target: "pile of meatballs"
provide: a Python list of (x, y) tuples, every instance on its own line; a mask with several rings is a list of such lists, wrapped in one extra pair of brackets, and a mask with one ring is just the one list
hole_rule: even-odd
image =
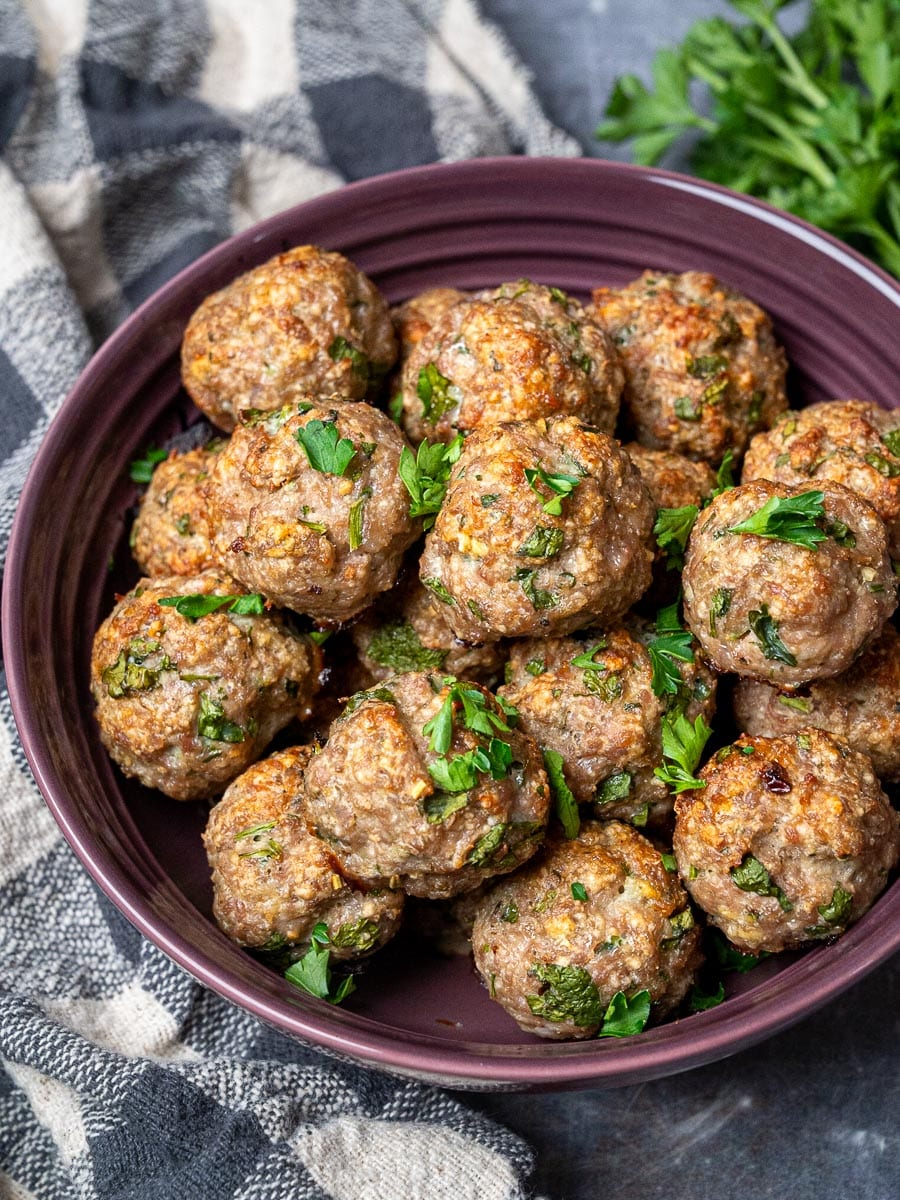
[(685, 1010), (703, 962), (703, 927), (715, 927), (740, 954), (758, 956), (835, 938), (872, 905), (899, 860), (900, 820), (882, 786), (900, 780), (900, 648), (893, 624), (900, 548), (900, 415), (858, 398), (789, 410), (785, 355), (763, 310), (707, 273), (647, 272), (624, 288), (599, 287), (586, 305), (559, 289), (520, 279), (479, 294), (437, 287), (390, 309), (371, 281), (342, 255), (306, 245), (279, 255), (207, 298), (190, 319), (182, 344), (182, 383), (210, 427), (196, 447), (160, 455), (132, 526), (131, 549), (144, 578), (117, 603), (94, 637), (91, 684), (102, 741), (122, 772), (178, 801), (214, 800), (205, 833), (218, 926), (234, 941), (284, 969), (326, 949), (338, 975), (385, 945), (405, 921), (449, 924), (465, 933), (489, 995), (527, 1032), (558, 1040), (615, 1032), (615, 1011), (646, 1009), (635, 1028)]

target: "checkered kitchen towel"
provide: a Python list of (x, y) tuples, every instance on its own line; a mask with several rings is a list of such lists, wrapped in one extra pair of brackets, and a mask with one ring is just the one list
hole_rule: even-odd
[[(48, 422), (97, 343), (169, 276), (228, 235), (291, 204), (356, 178), (423, 162), (502, 153), (575, 154), (576, 146), (543, 119), (521, 67), (466, 0), (26, 0), (0, 2), (0, 555), (26, 471)], [(442, 1092), (338, 1064), (282, 1038), (194, 983), (138, 934), (89, 882), (48, 815), (27, 770), (3, 689), (0, 702), (0, 1061), (0, 1195), (55, 1200), (102, 1197), (283, 1198), (500, 1200), (525, 1195), (531, 1154), (517, 1139)]]

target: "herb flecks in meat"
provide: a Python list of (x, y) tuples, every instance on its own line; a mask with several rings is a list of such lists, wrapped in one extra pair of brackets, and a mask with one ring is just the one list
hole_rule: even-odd
[(765, 866), (749, 852), (744, 857), (740, 865), (731, 869), (730, 874), (733, 881), (740, 890), (762, 896), (775, 898), (784, 912), (792, 911), (793, 906), (784, 893), (772, 880)]
[(335, 363), (346, 359), (350, 361), (352, 371), (361, 379), (368, 381), (373, 372), (369, 359), (366, 354), (353, 345), (344, 336), (337, 336), (328, 347), (328, 355)]
[(411, 498), (409, 511), (412, 517), (423, 517), (423, 529), (427, 531), (432, 528), (444, 498), (452, 467), (459, 459), (463, 444), (463, 437), (459, 435), (448, 443), (422, 441), (415, 456), (408, 447), (404, 447), (401, 454), (398, 472)]
[(168, 451), (151, 445), (146, 448), (142, 457), (131, 461), (129, 468), (129, 476), (133, 482), (144, 484), (150, 483), (156, 465), (168, 458)]
[(462, 395), (458, 387), (449, 379), (440, 372), (434, 363), (430, 362), (419, 371), (416, 389), (417, 395), (422, 404), (422, 415), (424, 420), (433, 426), (462, 401)]
[(388, 668), (397, 673), (441, 668), (447, 656), (448, 651), (424, 647), (415, 629), (408, 621), (401, 619), (386, 622), (378, 628), (372, 637), (366, 651), (367, 656), (380, 665)]
[(224, 706), (207, 691), (200, 694), (197, 727), (198, 735), (212, 741), (236, 744), (243, 742), (249, 731), (225, 717)]
[(539, 994), (526, 997), (529, 1008), (533, 1014), (552, 1022), (567, 1022), (582, 1028), (597, 1025), (603, 1020), (604, 1012), (597, 987), (589, 973), (580, 967), (550, 963), (534, 963), (529, 973), (545, 986)]
[(748, 621), (752, 632), (760, 646), (764, 657), (768, 660), (782, 662), (789, 666), (796, 666), (797, 662), (796, 656), (786, 647), (779, 634), (779, 627), (770, 614), (767, 605), (763, 603), (759, 610), (751, 610), (748, 614)]
[(577, 837), (580, 829), (580, 819), (578, 805), (573, 794), (566, 781), (564, 773), (564, 760), (558, 750), (542, 749), (543, 758), (551, 789), (556, 814), (562, 825), (565, 836), (570, 839)]
[[(525, 468), (524, 474), (531, 489), (541, 498), (543, 510), (549, 515), (562, 516), (562, 500), (569, 496), (582, 481), (580, 477), (560, 472), (547, 472), (541, 465), (536, 468)], [(552, 493), (549, 499), (546, 498), (546, 489)]]
[[(121, 651), (115, 662), (105, 668), (101, 674), (101, 680), (105, 684), (110, 697), (117, 699), (137, 691), (147, 691), (157, 686), (162, 672), (175, 669), (168, 655), (160, 652), (160, 643), (154, 639), (135, 637), (129, 641), (128, 648)], [(147, 660), (157, 656), (156, 661), (151, 665)]]

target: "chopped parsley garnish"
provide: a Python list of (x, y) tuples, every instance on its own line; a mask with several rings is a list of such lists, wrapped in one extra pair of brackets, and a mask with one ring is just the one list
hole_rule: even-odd
[(285, 972), (285, 978), (291, 983), (317, 998), (323, 999), (335, 1005), (340, 1003), (355, 990), (355, 984), (352, 976), (347, 976), (334, 988), (329, 962), (330, 958), (329, 944), (330, 940), (327, 927), (324, 923), (318, 923), (312, 931), (310, 948), (299, 961), (290, 966)]
[(733, 470), (734, 462), (734, 451), (729, 447), (724, 456), (716, 474), (716, 485), (710, 496), (710, 501), (726, 491), (732, 489), (735, 485)]
[(580, 902), (588, 902), (588, 894), (583, 883), (576, 881), (571, 884), (570, 890), (572, 898)]
[(774, 897), (784, 912), (792, 911), (793, 906), (780, 887), (773, 883), (767, 870), (761, 862), (749, 853), (744, 856), (740, 865), (731, 869), (730, 876), (737, 887), (742, 891), (749, 892), (765, 897)]
[(725, 991), (723, 982), (719, 979), (712, 990), (706, 990), (699, 984), (694, 984), (689, 997), (689, 1010), (693, 1013), (698, 1013), (716, 1007), (725, 1000)]
[(149, 445), (144, 452), (143, 457), (133, 460), (129, 467), (129, 475), (132, 481), (136, 483), (146, 484), (150, 483), (156, 465), (168, 458), (169, 451)]
[(526, 597), (536, 611), (554, 607), (558, 604), (558, 599), (553, 592), (536, 587), (535, 582), (537, 569), (517, 568), (512, 581), (519, 582)]
[(652, 668), (651, 688), (657, 696), (675, 695), (684, 687), (684, 681), (676, 661), (693, 663), (692, 633), (682, 627), (679, 617), (679, 601), (659, 612), (656, 624), (657, 635), (646, 645)]
[(705, 931), (706, 941), (712, 957), (720, 969), (724, 971), (736, 971), (740, 973), (745, 973), (757, 966), (762, 959), (769, 956), (765, 951), (760, 956), (743, 953), (730, 943), (721, 931), (710, 926)]
[(519, 918), (519, 912), (517, 904), (513, 901), (508, 901), (500, 912), (499, 919), (505, 923), (516, 923)]
[(677, 861), (674, 855), (665, 852), (661, 852), (660, 855), (663, 865), (668, 872), (675, 872), (677, 869)]
[(759, 610), (751, 610), (748, 614), (748, 621), (752, 632), (756, 638), (764, 656), (767, 660), (778, 661), (790, 666), (796, 666), (797, 660), (794, 654), (785, 646), (779, 634), (779, 627), (770, 614), (767, 605), (763, 604)]
[(900, 458), (900, 428), (894, 430), (888, 431), (881, 435), (881, 440), (893, 456)]
[(404, 408), (402, 392), (397, 392), (388, 402), (388, 414), (395, 424), (401, 424)]
[(356, 454), (357, 449), (349, 438), (341, 437), (334, 421), (324, 422), (318, 419), (314, 419), (296, 430), (295, 438), (305, 451), (311, 467), (321, 473), (344, 476)]
[(662, 722), (662, 740), (665, 765), (654, 770), (655, 776), (669, 785), (676, 794), (689, 790), (704, 788), (706, 784), (694, 775), (705, 745), (712, 732), (701, 714), (692, 724), (678, 709), (665, 713)]
[(712, 635), (716, 634), (718, 619), (725, 616), (729, 612), (733, 598), (733, 588), (721, 587), (715, 590), (710, 603), (709, 612), (709, 630)]
[(434, 425), (448, 412), (461, 402), (462, 395), (458, 387), (440, 372), (434, 363), (430, 362), (420, 370), (417, 382), (417, 395), (422, 404), (422, 416), (429, 424)]
[(380, 934), (380, 929), (377, 923), (365, 917), (360, 917), (357, 921), (341, 924), (331, 938), (331, 944), (336, 947), (344, 949), (354, 949), (360, 952), (366, 952), (374, 947), (378, 941)]
[(448, 759), (444, 756), (428, 766), (429, 772), (435, 782), (443, 791), (453, 794), (465, 792), (477, 785), (479, 775), (490, 774), (493, 779), (498, 780), (505, 778), (512, 763), (512, 751), (510, 745), (498, 738), (492, 737), (486, 747), (477, 747)]
[(152, 690), (159, 682), (161, 672), (174, 669), (173, 664), (168, 655), (163, 652), (154, 666), (148, 665), (147, 660), (161, 651), (160, 643), (152, 638), (134, 637), (129, 641), (127, 650), (121, 650), (115, 662), (103, 669), (101, 679), (106, 686), (110, 698), (121, 698), (132, 692)]
[(431, 591), (441, 602), (455, 607), (456, 601), (448, 590), (437, 577), (421, 577), (421, 583)]
[(849, 918), (852, 906), (852, 894), (843, 889), (840, 885), (836, 885), (831, 899), (827, 904), (818, 906), (818, 911), (827, 925), (832, 926), (844, 925)]
[(197, 727), (199, 736), (215, 741), (230, 743), (240, 743), (244, 741), (247, 733), (244, 728), (226, 718), (223, 706), (207, 692), (202, 692), (199, 699), (199, 710)]
[(785, 498), (773, 497), (748, 518), (724, 532), (735, 534), (744, 533), (766, 538), (784, 541), (815, 551), (819, 543), (827, 539), (827, 535), (816, 523), (825, 517), (823, 505), (824, 493), (820, 491), (811, 491), (797, 496)]
[(350, 506), (348, 517), (348, 534), (349, 550), (354, 551), (362, 545), (363, 537), (364, 506), (371, 495), (370, 489), (365, 489), (361, 494)]
[(567, 1022), (579, 1027), (598, 1025), (605, 1019), (597, 987), (590, 975), (584, 968), (573, 966), (548, 963), (534, 963), (528, 973), (545, 986), (540, 994), (527, 996), (526, 1000), (532, 1013), (551, 1022)]
[(608, 669), (605, 663), (599, 663), (595, 661), (595, 656), (608, 648), (608, 639), (602, 638), (589, 649), (571, 660), (571, 665), (585, 670), (600, 671), (605, 671)]
[(684, 557), (685, 549), (699, 511), (696, 505), (688, 505), (678, 508), (658, 508), (653, 531), (656, 539), (657, 546), (666, 553), (666, 569), (671, 570), (681, 570), (684, 565)]
[[(541, 498), (543, 510), (549, 515), (562, 516), (562, 500), (570, 495), (582, 481), (580, 477), (559, 472), (549, 474), (542, 466), (535, 468), (526, 468), (524, 474), (532, 490)], [(545, 498), (544, 488), (553, 493), (549, 499)]]
[(518, 557), (545, 558), (554, 557), (560, 550), (564, 541), (564, 531), (557, 528), (541, 526), (536, 526), (525, 543), (520, 546), (515, 552)]
[(723, 355), (709, 355), (694, 357), (688, 354), (686, 358), (686, 370), (689, 375), (695, 378), (705, 379), (716, 375), (728, 368), (728, 358)]
[(595, 803), (600, 807), (621, 802), (627, 799), (632, 789), (632, 777), (627, 771), (619, 771), (607, 777), (598, 785), (595, 796)]
[[(451, 681), (446, 695), (437, 714), (423, 726), (423, 735), (429, 738), (429, 750), (445, 756), (451, 745), (453, 725), (458, 709), (462, 707), (462, 724), (467, 730), (492, 738), (498, 733), (511, 732), (510, 718), (513, 724), (518, 716), (517, 710), (511, 705), (500, 705), (498, 699), (475, 688), (448, 677)], [(502, 713), (489, 706), (492, 701), (502, 708)]]
[(161, 606), (170, 607), (189, 621), (193, 622), (205, 616), (223, 609), (236, 615), (262, 615), (265, 610), (265, 598), (259, 593), (240, 595), (219, 595), (198, 593), (178, 596), (164, 597), (156, 602)]
[(342, 336), (337, 336), (332, 342), (328, 349), (329, 357), (336, 362), (349, 359), (353, 373), (362, 379), (368, 380), (371, 373), (369, 359), (364, 353), (350, 343)]
[(865, 455), (865, 461), (877, 471), (887, 478), (894, 478), (900, 475), (900, 464), (891, 462), (882, 455), (876, 452), (870, 452)]
[(683, 395), (676, 398), (673, 405), (675, 416), (682, 420), (692, 422), (697, 422), (701, 419), (702, 411), (702, 399), (695, 405), (691, 396), (687, 395)]
[(459, 435), (448, 443), (422, 441), (415, 456), (409, 448), (404, 446), (401, 452), (398, 473), (411, 498), (409, 512), (412, 517), (424, 516), (423, 529), (427, 531), (432, 528), (444, 498), (452, 467), (459, 459), (463, 445), (463, 437)]
[(577, 838), (580, 828), (580, 818), (577, 802), (565, 779), (563, 758), (559, 752), (549, 749), (541, 749), (554, 803), (555, 812), (562, 825), (565, 836), (569, 839)]
[(426, 820), (430, 824), (437, 824), (441, 823), (454, 813), (463, 809), (468, 806), (469, 798), (466, 791), (455, 791), (451, 788), (445, 791), (438, 792), (426, 798), (423, 802), (423, 810)]
[(632, 1036), (643, 1031), (649, 1019), (651, 1006), (651, 998), (648, 990), (643, 989), (628, 997), (620, 990), (612, 998), (605, 1012), (597, 1037), (619, 1037)]
[(427, 648), (422, 644), (412, 624), (402, 618), (382, 624), (372, 636), (366, 651), (367, 656), (380, 665), (388, 668), (397, 673), (441, 668), (449, 651)]
[(527, 673), (532, 676), (539, 676), (545, 672), (545, 663), (543, 659), (537, 658), (526, 661), (524, 668)]
[(779, 703), (786, 707), (805, 713), (809, 713), (810, 709), (810, 704), (809, 700), (805, 698), (785, 695), (780, 695), (778, 698)]

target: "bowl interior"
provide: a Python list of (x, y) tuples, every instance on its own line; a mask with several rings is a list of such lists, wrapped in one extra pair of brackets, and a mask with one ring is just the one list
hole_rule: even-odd
[(473, 288), (526, 276), (586, 296), (595, 285), (626, 283), (644, 269), (711, 271), (767, 308), (791, 360), (789, 386), (793, 405), (853, 395), (893, 406), (900, 369), (900, 293), (892, 280), (828, 237), (761, 205), (679, 176), (592, 161), (497, 160), (418, 169), (357, 184), (282, 214), (212, 251), (153, 296), (97, 354), (54, 423), (24, 491), (10, 550), (4, 605), (4, 634), (16, 719), (39, 785), (77, 853), (110, 897), (147, 935), (202, 981), (284, 1030), (339, 1054), (449, 1084), (473, 1087), (611, 1085), (651, 1078), (729, 1054), (788, 1024), (841, 990), (900, 946), (900, 883), (836, 944), (766, 963), (748, 976), (736, 976), (725, 1005), (619, 1042), (548, 1044), (524, 1035), (483, 990), (467, 958), (444, 959), (405, 934), (373, 961), (356, 995), (340, 1010), (309, 999), (228, 942), (210, 920), (211, 889), (200, 837), (208, 806), (176, 803), (123, 779), (102, 750), (91, 716), (88, 671), (93, 631), (137, 573), (127, 554), (127, 532), (136, 492), (126, 466), (150, 441), (159, 444), (192, 418), (179, 379), (178, 352), (185, 321), (203, 297), (250, 267), (295, 244), (314, 242), (346, 253), (373, 278), (392, 303), (437, 283)]

